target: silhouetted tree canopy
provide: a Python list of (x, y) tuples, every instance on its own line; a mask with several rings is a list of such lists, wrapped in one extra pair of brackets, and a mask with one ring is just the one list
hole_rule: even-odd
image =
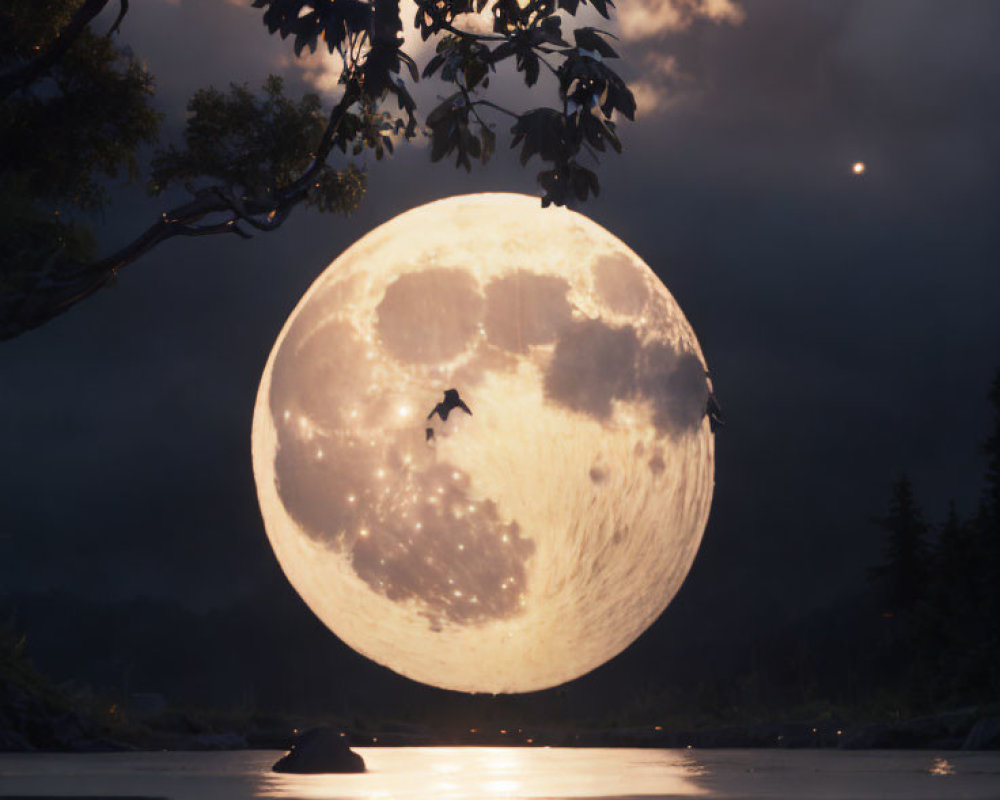
[[(519, 148), (522, 165), (538, 156), (542, 205), (580, 202), (599, 192), (598, 176), (580, 160), (621, 148), (614, 121), (634, 118), (635, 98), (607, 62), (617, 57), (605, 32), (583, 26), (564, 37), (561, 14), (572, 17), (587, 0), (418, 0), (415, 20), (402, 20), (398, 0), (254, 0), (268, 31), (289, 40), (296, 56), (322, 48), (340, 57), (340, 96), (330, 109), (312, 92), (297, 99), (286, 97), (281, 79), (270, 77), (259, 94), (242, 85), (199, 90), (191, 100), (183, 142), (158, 150), (144, 176), (138, 150), (158, 138), (159, 116), (152, 108), (153, 79), (113, 37), (127, 16), (128, 0), (0, 0), (0, 210), (4, 210), (0, 244), (0, 338), (8, 338), (41, 324), (113, 281), (121, 270), (170, 237), (231, 233), (242, 237), (279, 228), (298, 205), (312, 206), (323, 212), (351, 213), (364, 196), (366, 175), (350, 159), (370, 151), (378, 159), (393, 150), (393, 141), (428, 134), (432, 162), (448, 158), (469, 171), (474, 160), (487, 162), (496, 149), (498, 120), (508, 120), (512, 147)], [(154, 195), (175, 184), (189, 190), (190, 200), (165, 212), (141, 235), (110, 255), (94, 261), (94, 244), (84, 215), (109, 202), (101, 180), (122, 175), (131, 180), (143, 178)], [(502, 62), (509, 62), (528, 88), (537, 86), (542, 69), (551, 74), (556, 91), (550, 105), (514, 111), (489, 100), (490, 79)], [(451, 92), (420, 121), (409, 87), (422, 76), (448, 83)], [(402, 49), (404, 24), (411, 24), (437, 47), (423, 69)], [(118, 11), (109, 31), (94, 31), (94, 19), (108, 8)], [(492, 32), (468, 23), (489, 8)], [(613, 5), (609, 0), (588, 1), (606, 19)]]
[[(84, 26), (73, 15), (85, 10), (81, 4), (60, 0), (41, 0), (36, 3), (0, 0), (0, 249), (0, 329), (8, 336), (45, 317), (47, 300), (37, 295), (44, 283), (67, 276), (94, 257), (94, 241), (86, 222), (78, 221), (79, 212), (92, 212), (105, 207), (109, 199), (101, 179), (121, 175), (134, 180), (141, 174), (136, 149), (156, 140), (160, 116), (151, 109), (152, 79), (126, 51)], [(32, 65), (47, 62), (40, 71)]]

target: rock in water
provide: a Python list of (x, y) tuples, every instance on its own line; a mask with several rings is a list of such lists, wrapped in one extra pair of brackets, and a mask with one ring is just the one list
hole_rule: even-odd
[(362, 757), (349, 748), (346, 738), (338, 730), (328, 727), (320, 727), (308, 730), (301, 735), (292, 747), (290, 752), (277, 761), (271, 769), (276, 772), (307, 774), (326, 773), (356, 773), (365, 772), (366, 768)]

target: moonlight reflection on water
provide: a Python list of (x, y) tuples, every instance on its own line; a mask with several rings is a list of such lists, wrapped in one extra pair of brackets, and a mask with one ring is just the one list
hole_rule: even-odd
[(553, 748), (406, 747), (400, 748), (357, 748), (371, 770), (364, 775), (276, 775), (270, 768), (280, 755), (277, 751), (116, 753), (99, 754), (0, 753), (0, 790), (4, 796), (168, 797), (172, 800), (228, 800), (257, 797), (339, 800), (501, 800), (519, 798), (703, 798), (713, 800), (996, 800), (1000, 795), (1000, 754), (991, 752), (774, 750), (680, 750)]
[(695, 782), (706, 770), (697, 760), (674, 751), (602, 749), (441, 747), (437, 748), (358, 748), (370, 772), (356, 775), (298, 775), (270, 774), (263, 778), (258, 791), (261, 796), (309, 799), (344, 798), (363, 800), (499, 800), (503, 798), (588, 798), (636, 795), (683, 797), (705, 796), (709, 792)]

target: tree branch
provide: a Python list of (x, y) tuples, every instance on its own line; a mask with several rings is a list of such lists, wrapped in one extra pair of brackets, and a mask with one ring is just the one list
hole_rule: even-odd
[(175, 235), (194, 237), (233, 233), (244, 239), (253, 239), (252, 235), (248, 234), (239, 227), (237, 219), (230, 219), (230, 220), (212, 225), (184, 226), (180, 227)]
[[(67, 26), (42, 54), (21, 66), (0, 77), (0, 103), (13, 93), (24, 88), (42, 76), (60, 61), (90, 23), (108, 4), (111, 0), (86, 0), (74, 15)], [(122, 11), (112, 30), (117, 28), (128, 7), (128, 0), (122, 0)]]
[(475, 106), (480, 106), (478, 105), (489, 107), (515, 118), (515, 119), (519, 119), (520, 115), (491, 101), (483, 99), (479, 99), (472, 102), (470, 105)]
[(478, 33), (457, 28), (453, 23), (439, 22), (441, 29), (451, 33), (461, 38), (469, 39), (477, 41), (508, 41), (507, 37), (498, 34), (488, 33)]
[[(239, 227), (242, 221), (259, 231), (268, 232), (278, 229), (315, 186), (335, 145), (337, 131), (349, 109), (361, 97), (357, 84), (351, 81), (330, 115), (327, 126), (310, 166), (293, 182), (270, 198), (238, 197), (221, 187), (213, 187), (199, 192), (193, 199), (165, 213), (134, 240), (107, 257), (74, 271), (51, 276), (30, 289), (18, 302), (12, 313), (0, 316), (5, 323), (0, 329), (0, 339), (10, 338), (39, 325), (62, 313), (107, 285), (121, 271), (164, 242), (177, 236), (194, 237), (234, 234), (246, 239), (253, 237)], [(203, 221), (221, 213), (226, 218), (218, 222)]]
[(118, 32), (123, 21), (129, 9), (129, 0), (120, 0), (120, 11), (115, 21), (106, 35), (109, 37)]

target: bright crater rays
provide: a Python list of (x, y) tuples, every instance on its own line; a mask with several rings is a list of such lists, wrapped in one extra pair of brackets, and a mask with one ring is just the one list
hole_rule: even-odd
[[(333, 632), (362, 654), (408, 677), (443, 688), (484, 692), (523, 692), (554, 686), (592, 670), (624, 649), (652, 623), (675, 595), (690, 568), (706, 524), (713, 488), (713, 439), (705, 413), (708, 389), (705, 364), (693, 331), (672, 296), (644, 263), (616, 237), (578, 213), (540, 206), (537, 198), (505, 193), (454, 197), (406, 212), (365, 236), (329, 265), (298, 304), (272, 348), (258, 391), (252, 433), (254, 472), (266, 530), (281, 566), (307, 604)], [(449, 387), (457, 389), (474, 415), (453, 411), (445, 422), (425, 419)]]

